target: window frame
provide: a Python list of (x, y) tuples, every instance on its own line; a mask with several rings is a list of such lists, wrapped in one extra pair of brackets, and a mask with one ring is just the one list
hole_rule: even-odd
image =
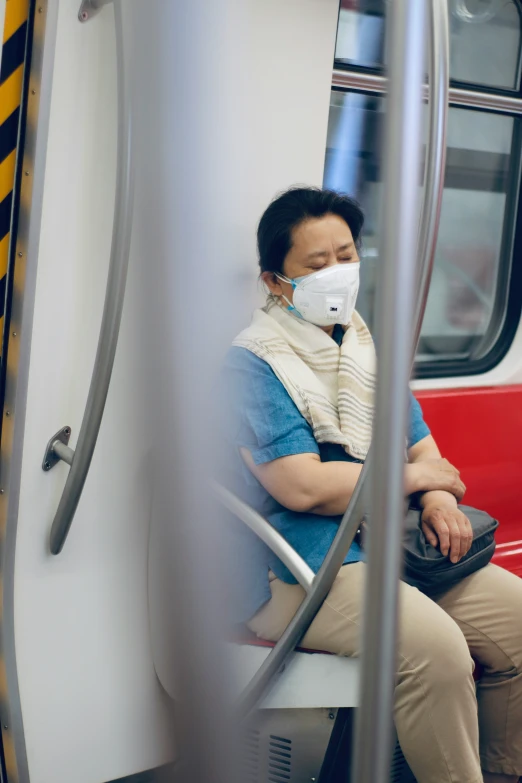
[[(510, 156), (516, 155), (516, 166), (510, 167), (509, 182), (506, 193), (511, 196), (511, 203), (506, 197), (506, 202), (494, 305), (484, 340), (492, 341), (490, 347), (479, 359), (468, 358), (415, 362), (413, 373), (414, 378), (441, 378), (478, 375), (493, 369), (507, 354), (519, 325), (522, 312), (522, 263), (516, 264), (515, 259), (522, 256), (522, 91), (485, 89), (470, 89), (470, 85), (451, 81), (449, 106), (476, 111), (505, 115), (513, 117), (513, 133)], [(330, 90), (348, 93), (355, 93), (378, 97), (386, 94), (386, 80), (381, 69), (361, 67), (339, 67), (335, 62)], [(516, 5), (520, 14), (520, 4)]]
[(443, 361), (414, 361), (413, 378), (434, 378), (479, 375), (490, 371), (502, 360), (509, 350), (518, 328), (522, 312), (522, 264), (513, 263), (522, 252), (522, 115), (515, 116), (508, 114), (514, 118), (512, 145), (512, 151), (518, 152), (517, 163), (510, 171), (510, 184), (507, 189), (507, 195), (512, 195), (511, 202), (506, 197), (506, 205), (499, 258), (496, 292), (491, 317), (484, 339), (490, 346), (483, 356), (476, 358), (454, 359)]

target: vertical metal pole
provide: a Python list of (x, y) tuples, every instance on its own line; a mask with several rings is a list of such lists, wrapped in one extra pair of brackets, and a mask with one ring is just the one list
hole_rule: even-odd
[(130, 6), (133, 37), (132, 64), (135, 81), (136, 166), (135, 257), (141, 276), (139, 294), (143, 309), (139, 337), (148, 377), (143, 378), (144, 412), (152, 430), (152, 522), (162, 556), (151, 562), (149, 575), (158, 592), (157, 612), (163, 615), (163, 666), (170, 671), (175, 703), (175, 725), (172, 737), (177, 764), (170, 780), (187, 783), (242, 783), (237, 750), (238, 730), (232, 703), (234, 677), (224, 636), (231, 621), (228, 612), (234, 575), (234, 549), (209, 484), (219, 458), (217, 394), (216, 389), (221, 361), (238, 327), (229, 323), (240, 299), (232, 272), (237, 269), (237, 208), (244, 196), (244, 156), (251, 152), (251, 141), (245, 133), (246, 113), (232, 124), (229, 117), (237, 115), (237, 63), (243, 61), (243, 42), (249, 42), (249, 10), (253, 3), (240, 0), (191, 0), (185, 3), (168, 0), (125, 0)]
[(410, 371), (413, 302), (418, 231), (417, 211), (422, 117), (421, 91), (425, 34), (425, 0), (394, 0), (388, 7), (389, 98), (384, 158), (386, 166), (382, 207), (383, 223), (380, 252), (382, 271), (380, 279), (377, 338), (379, 349), (379, 366), (376, 396), (373, 460), (370, 487), (371, 491), (367, 583), (362, 651), (362, 685), (361, 706), (358, 712), (353, 779), (359, 783), (386, 783), (389, 779), (396, 658), (398, 591), (401, 561), (401, 534), (404, 512), (404, 454), (407, 408), (407, 388)]
[(414, 338), (412, 348), (412, 361), (414, 360), (427, 302), (434, 262), (444, 187), (448, 111), (449, 107), (449, 26), (447, 0), (432, 0), (429, 6), (428, 69), (429, 102), (424, 184), (424, 195), (418, 246), (419, 271), (418, 276), (418, 290), (415, 301), (414, 327)]

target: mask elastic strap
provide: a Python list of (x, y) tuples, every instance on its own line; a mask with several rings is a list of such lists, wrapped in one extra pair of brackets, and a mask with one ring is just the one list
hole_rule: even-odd
[(289, 300), (283, 293), (280, 297), (286, 302), (288, 311), (296, 315), (298, 318), (303, 319), (303, 317), (299, 311)]
[[(289, 300), (284, 294), (281, 294), (281, 298), (286, 302), (287, 308), (290, 312), (295, 313), (298, 317), (302, 319), (302, 315), (297, 309)], [(278, 279), (282, 280), (291, 284), (294, 290), (296, 289), (297, 283), (293, 280), (286, 277), (286, 276), (275, 273), (275, 275)]]
[(292, 279), (290, 279), (285, 276), (278, 273), (274, 273), (277, 278), (292, 285), (293, 289), (297, 288), (297, 283)]

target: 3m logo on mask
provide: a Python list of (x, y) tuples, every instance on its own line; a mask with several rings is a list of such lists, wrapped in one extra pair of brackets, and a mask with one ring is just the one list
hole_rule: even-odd
[(344, 302), (343, 297), (326, 297), (327, 312), (332, 318), (336, 318), (338, 315), (342, 314)]

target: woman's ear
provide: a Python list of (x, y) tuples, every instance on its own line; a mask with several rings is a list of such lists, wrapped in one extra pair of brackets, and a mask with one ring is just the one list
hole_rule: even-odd
[(279, 281), (274, 272), (263, 272), (260, 276), (260, 278), (267, 287), (271, 293), (277, 296), (281, 296), (283, 292)]

